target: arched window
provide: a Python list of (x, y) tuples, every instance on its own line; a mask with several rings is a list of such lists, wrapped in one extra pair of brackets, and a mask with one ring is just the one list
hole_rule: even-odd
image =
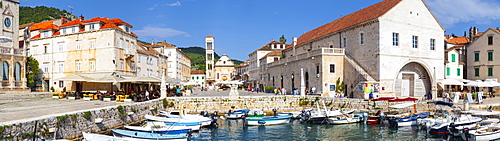
[(2, 64), (2, 70), (1, 72), (2, 80), (9, 80), (9, 65), (8, 63), (4, 61)]
[(21, 81), (21, 67), (20, 63), (16, 63), (15, 66), (14, 71), (14, 75), (15, 81)]

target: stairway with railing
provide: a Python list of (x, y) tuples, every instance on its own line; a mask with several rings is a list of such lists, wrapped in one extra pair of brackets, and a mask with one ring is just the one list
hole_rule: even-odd
[(368, 82), (375, 82), (376, 80), (363, 68), (353, 59), (352, 58), (350, 55), (346, 54), (345, 53), (344, 58), (345, 60), (354, 67), (357, 72), (364, 78), (361, 78)]

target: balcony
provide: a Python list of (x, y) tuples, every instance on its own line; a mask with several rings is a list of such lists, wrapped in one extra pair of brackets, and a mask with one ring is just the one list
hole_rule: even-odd
[(9, 55), (23, 55), (23, 49), (17, 49), (2, 47), (0, 47), (0, 54)]
[(12, 49), (13, 48), (10, 48), (0, 47), (0, 53), (3, 54), (12, 54), (12, 51), (11, 53)]

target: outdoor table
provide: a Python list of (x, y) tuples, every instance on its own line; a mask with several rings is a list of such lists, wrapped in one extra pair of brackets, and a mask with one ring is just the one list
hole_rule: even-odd
[(117, 99), (116, 97), (116, 101), (124, 101), (124, 98), (126, 98), (122, 95), (116, 95)]
[(89, 94), (89, 96), (91, 99), (92, 101), (94, 98), (94, 94)]

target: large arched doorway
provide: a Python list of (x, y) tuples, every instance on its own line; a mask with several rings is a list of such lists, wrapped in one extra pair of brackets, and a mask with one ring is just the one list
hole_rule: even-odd
[(415, 96), (419, 97), (421, 96), (425, 96), (425, 94), (431, 93), (432, 86), (431, 79), (429, 76), (429, 73), (426, 68), (425, 68), (420, 64), (415, 62), (411, 62), (402, 67), (398, 74), (397, 78), (396, 78), (394, 91), (397, 97), (398, 96), (403, 96), (401, 97), (409, 96), (413, 97)]

